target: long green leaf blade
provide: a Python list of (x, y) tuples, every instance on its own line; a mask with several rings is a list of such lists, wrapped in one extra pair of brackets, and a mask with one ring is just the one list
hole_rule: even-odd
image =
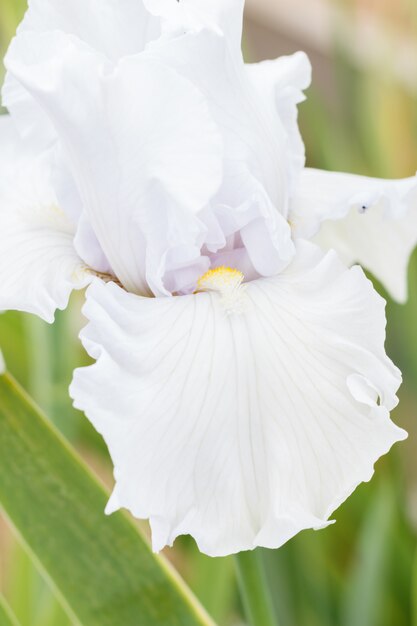
[(163, 559), (154, 556), (147, 544), (128, 517), (121, 512), (107, 518), (103, 513), (108, 495), (82, 462), (11, 377), (0, 375), (0, 501), (9, 519), (60, 595), (64, 604), (77, 623), (87, 626), (214, 626), (212, 622), (179, 578)]
[(395, 521), (395, 498), (390, 484), (382, 483), (372, 502), (359, 537), (357, 559), (348, 582), (342, 619), (343, 626), (378, 626), (384, 622), (384, 591), (387, 587), (390, 569), (392, 568), (392, 538)]

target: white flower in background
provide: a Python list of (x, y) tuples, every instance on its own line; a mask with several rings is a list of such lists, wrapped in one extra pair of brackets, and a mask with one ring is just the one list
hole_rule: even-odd
[[(386, 182), (304, 169), (304, 147), (297, 128), (297, 107), (310, 80), (310, 67), (304, 53), (246, 67), (240, 49), (243, 3), (239, 0), (111, 0), (34, 0), (7, 57), (8, 74), (3, 97), (12, 117), (1, 121), (2, 149), (8, 164), (1, 187), (0, 226), (0, 307), (34, 311), (50, 321), (56, 308), (65, 306), (71, 289), (89, 285), (84, 313), (90, 321), (81, 338), (95, 365), (76, 371), (70, 394), (107, 441), (114, 464), (116, 484), (107, 512), (126, 506), (135, 516), (150, 519), (155, 551), (164, 547), (181, 534), (190, 533), (206, 554), (221, 555), (259, 546), (278, 547), (301, 529), (326, 527), (330, 515), (360, 482), (371, 479), (375, 461), (406, 434), (389, 420), (389, 412), (396, 404), (401, 375), (385, 354), (385, 305), (359, 267), (347, 268), (333, 251), (326, 253), (305, 238), (318, 237), (326, 247), (338, 247), (349, 262), (360, 259), (403, 298), (406, 259), (417, 238), (411, 213), (416, 203), (416, 180)], [(367, 239), (381, 237), (391, 254), (381, 255), (378, 245), (364, 245), (358, 220), (362, 218)], [(12, 123), (20, 130), (21, 140), (13, 137)]]

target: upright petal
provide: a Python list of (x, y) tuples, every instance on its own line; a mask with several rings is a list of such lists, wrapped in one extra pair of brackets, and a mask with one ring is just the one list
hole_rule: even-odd
[(268, 60), (253, 64), (247, 64), (246, 69), (254, 86), (265, 102), (270, 104), (273, 113), (278, 115), (286, 132), (287, 140), (287, 158), (291, 167), (288, 168), (290, 194), (294, 189), (305, 164), (305, 149), (298, 125), (298, 110), (297, 105), (305, 100), (304, 91), (310, 86), (312, 69), (307, 55), (303, 52), (298, 52), (292, 55), (280, 57), (274, 60)]
[(181, 0), (181, 2), (175, 2), (171, 0), (144, 0), (144, 4), (153, 15), (163, 18), (167, 31), (183, 30), (198, 31), (207, 27), (224, 35), (229, 39), (232, 47), (240, 54), (243, 24), (244, 0)]
[(1, 116), (0, 121), (0, 299), (0, 309), (15, 309), (34, 313), (52, 323), (55, 310), (66, 308), (71, 290), (85, 287), (91, 280), (91, 275), (75, 252), (73, 244), (73, 227), (57, 205), (51, 182), (51, 163), (49, 154), (33, 155), (20, 140), (8, 116)]
[(71, 391), (76, 407), (83, 410), (106, 440), (115, 466), (116, 485), (107, 512), (126, 506), (138, 518), (150, 518), (155, 551), (171, 544), (179, 534), (192, 534), (202, 551), (214, 557), (260, 546), (276, 548), (302, 529), (325, 527), (331, 514), (359, 483), (371, 479), (375, 461), (406, 434), (389, 420), (389, 412), (396, 404), (400, 375), (384, 352), (385, 325), (384, 304), (358, 266), (348, 271), (331, 252), (324, 256), (313, 244), (299, 244), (295, 261), (278, 277), (257, 280), (234, 290), (227, 298), (214, 292), (173, 298), (146, 299), (126, 293), (115, 285), (96, 283), (89, 288), (84, 312), (90, 322), (82, 334), (83, 344), (97, 364), (76, 371)]
[(39, 33), (52, 32), (58, 30), (75, 36), (95, 50), (105, 55), (110, 59), (116, 61), (123, 57), (143, 51), (149, 41), (157, 37), (160, 33), (159, 20), (155, 19), (146, 9), (141, 0), (30, 0), (28, 10), (23, 21), (19, 27), (18, 32), (33, 31)]
[[(75, 36), (96, 51), (115, 61), (127, 55), (142, 52), (148, 42), (160, 35), (159, 20), (153, 17), (145, 8), (141, 0), (31, 0), (28, 10), (18, 30), (18, 34), (28, 32), (44, 33), (58, 31)], [(34, 99), (14, 77), (8, 72), (3, 89), (3, 103), (14, 117), (23, 137), (30, 137), (40, 148), (48, 145), (55, 137), (53, 127)], [(19, 48), (15, 46), (9, 54), (11, 62), (20, 61), (14, 56), (19, 54)]]
[[(153, 42), (146, 51), (146, 55), (173, 68), (192, 82), (204, 95), (209, 105), (211, 113), (222, 134), (224, 142), (224, 168), (223, 183), (211, 203), (211, 209), (216, 216), (235, 224), (236, 233), (248, 237), (248, 232), (252, 230), (251, 241), (261, 229), (265, 232), (267, 244), (273, 253), (268, 264), (268, 275), (275, 274), (288, 264), (294, 253), (289, 226), (286, 219), (288, 210), (288, 180), (287, 135), (281, 120), (269, 99), (256, 89), (245, 67), (240, 48), (230, 46), (230, 39), (208, 27), (197, 32), (191, 31), (182, 36), (174, 36)], [(258, 267), (257, 248), (248, 247), (248, 253), (255, 268), (262, 274), (265, 268)]]
[(381, 180), (352, 175), (306, 169), (301, 178), (293, 204), (291, 218), (295, 235), (303, 237), (316, 235), (316, 240), (325, 250), (334, 248), (348, 265), (358, 262), (373, 273), (397, 301), (404, 302), (407, 297), (407, 273), (409, 258), (417, 243), (417, 177), (401, 180)]
[[(125, 56), (143, 51), (147, 43), (160, 34), (159, 20), (153, 17), (145, 8), (141, 0), (31, 0), (28, 10), (19, 28), (17, 33), (32, 32), (42, 33), (58, 31), (75, 36), (96, 51), (115, 61)], [(13, 115), (23, 136), (36, 140), (40, 147), (47, 145), (55, 138), (53, 127), (33, 98), (11, 74), (7, 74), (3, 92), (3, 103)], [(10, 62), (18, 61), (19, 48), (13, 47), (8, 56)]]
[[(222, 173), (222, 141), (202, 95), (191, 83), (160, 63), (138, 55), (124, 58), (116, 66), (70, 37), (59, 34), (41, 35), (30, 33), (17, 39), (15, 45), (26, 49), (19, 54), (20, 62), (9, 63), (10, 69), (42, 105), (54, 123), (61, 141), (65, 146), (84, 209), (106, 258), (117, 277), (130, 292), (166, 294), (162, 279), (168, 255), (177, 259), (175, 252), (181, 250), (181, 258), (188, 256), (190, 262), (199, 258), (203, 227), (196, 214), (208, 203), (220, 184)], [(44, 59), (36, 58), (33, 64), (30, 49), (44, 49)]]

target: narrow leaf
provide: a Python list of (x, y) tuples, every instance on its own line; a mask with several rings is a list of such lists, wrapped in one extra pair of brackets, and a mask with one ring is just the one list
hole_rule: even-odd
[(6, 375), (0, 377), (0, 501), (9, 519), (59, 594), (73, 620), (85, 626), (214, 626), (212, 622), (183, 583), (167, 563), (153, 554), (136, 527), (123, 512), (108, 517), (103, 514), (108, 495), (87, 468), (11, 377)]
[(382, 483), (376, 493), (370, 507), (362, 529), (359, 536), (356, 561), (348, 581), (342, 620), (343, 626), (378, 626), (384, 622), (384, 602), (390, 568), (392, 567), (392, 533), (395, 522), (396, 504), (394, 495), (390, 484)]

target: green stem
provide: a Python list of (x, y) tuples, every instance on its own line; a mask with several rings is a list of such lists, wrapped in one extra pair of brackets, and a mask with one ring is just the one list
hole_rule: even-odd
[(256, 551), (250, 552), (243, 552), (235, 556), (238, 581), (242, 600), (247, 618), (252, 626), (278, 626), (278, 621), (274, 609), (267, 580), (262, 561), (260, 552)]

